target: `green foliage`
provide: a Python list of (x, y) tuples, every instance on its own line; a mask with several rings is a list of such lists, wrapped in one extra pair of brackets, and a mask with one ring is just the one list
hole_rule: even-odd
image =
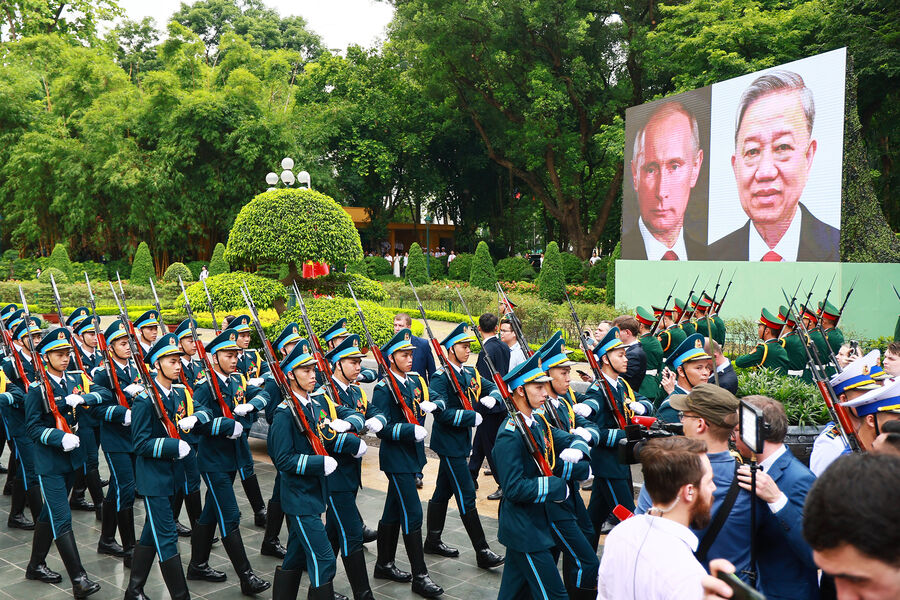
[(140, 285), (144, 285), (151, 279), (156, 283), (156, 276), (152, 257), (150, 253), (149, 247), (146, 242), (141, 242), (135, 254), (130, 274), (129, 279)]
[(131, 268), (128, 260), (123, 258), (111, 261), (105, 264), (106, 270), (106, 278), (110, 281), (116, 281), (117, 273), (119, 274), (120, 278), (126, 278), (130, 272)]
[[(206, 282), (213, 305), (215, 311), (223, 311), (222, 315), (216, 315), (221, 318), (225, 311), (239, 311), (247, 309), (241, 294), (241, 286), (245, 285), (249, 290), (254, 302), (259, 309), (272, 308), (276, 299), (287, 297), (285, 289), (280, 283), (257, 275), (243, 272), (234, 272), (207, 277)], [(207, 312), (207, 300), (202, 283), (198, 282), (186, 288), (192, 311), (199, 312)]]
[(180, 278), (185, 282), (189, 282), (194, 280), (193, 274), (187, 266), (180, 262), (173, 262), (166, 270), (163, 276), (163, 280), (169, 282), (177, 282)]
[[(320, 335), (338, 319), (344, 317), (348, 319), (346, 327), (350, 332), (360, 335), (363, 345), (366, 345), (366, 337), (356, 311), (356, 307), (351, 298), (304, 298), (312, 328), (316, 334)], [(376, 344), (383, 345), (393, 336), (393, 313), (372, 302), (361, 300), (360, 303), (366, 320), (366, 324)], [(292, 322), (302, 323), (301, 309), (297, 307), (284, 312), (277, 323), (266, 329), (266, 336), (273, 340), (286, 325)]]
[(587, 280), (589, 285), (599, 287), (605, 286), (606, 282), (607, 267), (608, 265), (607, 259), (603, 258), (595, 262), (595, 264), (590, 267)]
[(373, 276), (391, 275), (393, 271), (391, 262), (380, 256), (368, 256), (364, 259), (368, 266), (369, 273)]
[(54, 247), (49, 260), (49, 266), (55, 268), (69, 276), (73, 275), (72, 263), (71, 262), (65, 245), (59, 243)]
[(552, 303), (559, 303), (564, 301), (565, 297), (565, 275), (563, 268), (562, 259), (556, 242), (550, 242), (547, 246), (538, 279), (539, 294), (542, 299)]
[(424, 255), (421, 248), (418, 243), (413, 243), (409, 249), (409, 254), (405, 277), (406, 279), (411, 281), (416, 286), (429, 283), (430, 279), (428, 274)]
[(355, 273), (347, 273), (333, 272), (328, 275), (314, 278), (306, 278), (296, 281), (301, 291), (316, 295), (350, 297), (348, 283), (352, 286), (357, 298), (378, 302), (387, 300), (388, 296), (381, 284), (363, 275)]
[(445, 279), (447, 277), (446, 256), (436, 257), (432, 255), (430, 258), (426, 256), (426, 265), (429, 269), (430, 277), (433, 280)]
[(616, 260), (621, 259), (621, 242), (618, 242), (613, 251), (607, 259), (606, 276), (606, 298), (611, 304), (615, 304), (615, 278)]
[(478, 243), (472, 263), (469, 280), (470, 285), (477, 288), (488, 291), (494, 290), (498, 281), (492, 258), (487, 244), (483, 241)]
[(204, 261), (191, 261), (185, 264), (190, 271), (192, 276), (193, 281), (199, 280), (199, 277), (203, 267), (207, 263)]
[(38, 280), (41, 283), (49, 285), (51, 284), (51, 274), (53, 279), (57, 284), (62, 283), (68, 283), (69, 280), (68, 275), (59, 269), (51, 266), (43, 270)]
[(738, 373), (738, 397), (753, 395), (761, 395), (770, 397), (783, 403), (788, 417), (789, 424), (798, 426), (813, 425), (821, 425), (827, 423), (830, 419), (828, 412), (820, 393), (816, 387), (795, 377), (777, 375), (767, 368), (756, 370), (745, 370)]
[(514, 256), (501, 259), (496, 266), (497, 278), (502, 281), (532, 281), (536, 275), (534, 269), (529, 261), (523, 257)]
[(260, 263), (293, 263), (300, 265), (307, 260), (332, 264), (353, 262), (362, 258), (362, 247), (358, 233), (349, 214), (333, 199), (317, 191), (306, 189), (278, 189), (257, 195), (240, 211), (229, 236), (225, 256), (230, 264), (243, 262)]
[(347, 264), (347, 273), (357, 274), (366, 277), (371, 277), (371, 272), (368, 263), (364, 260), (360, 260), (358, 261), (354, 261)]
[(216, 245), (209, 263), (208, 272), (210, 276), (225, 274), (230, 272), (229, 262), (228, 262), (225, 257), (226, 246), (220, 242), (216, 244)]
[(569, 284), (583, 283), (585, 280), (582, 274), (583, 270), (583, 264), (581, 259), (577, 256), (568, 252), (559, 252), (562, 260), (562, 267), (565, 277), (566, 283)]
[(460, 281), (469, 281), (471, 272), (471, 268), (474, 260), (474, 255), (467, 253), (459, 253), (453, 261), (448, 263), (448, 277), (453, 280)]
[(573, 302), (578, 301), (596, 304), (602, 304), (606, 302), (606, 289), (589, 285), (587, 286), (566, 286), (570, 298)]

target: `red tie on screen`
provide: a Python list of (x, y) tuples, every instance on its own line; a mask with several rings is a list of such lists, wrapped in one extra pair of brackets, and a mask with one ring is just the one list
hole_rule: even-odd
[(677, 254), (673, 251), (669, 250), (662, 256), (662, 260), (671, 261), (675, 261), (679, 260)]
[(762, 261), (765, 262), (778, 262), (782, 261), (783, 257), (774, 251), (769, 251), (763, 256)]

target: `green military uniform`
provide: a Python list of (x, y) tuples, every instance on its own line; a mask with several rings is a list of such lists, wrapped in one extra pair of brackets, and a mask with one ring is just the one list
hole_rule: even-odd
[[(776, 373), (782, 375), (786, 374), (789, 362), (787, 353), (780, 340), (773, 338), (758, 344), (752, 353), (740, 356), (734, 362), (735, 366), (743, 368), (756, 367), (771, 369)], [(786, 323), (764, 308), (758, 323), (779, 332)]]
[[(661, 379), (664, 353), (659, 339), (648, 332), (640, 336), (639, 341), (645, 353), (647, 359), (645, 376), (638, 390), (639, 394), (650, 399), (655, 399), (658, 393)], [(634, 314), (637, 320), (647, 326), (652, 327), (657, 320), (651, 311), (639, 306)]]
[(788, 313), (788, 307), (783, 305), (779, 309), (779, 318), (785, 322), (787, 327), (792, 328), (792, 331), (781, 336), (780, 340), (788, 356), (787, 374), (793, 376), (802, 376), (807, 366), (808, 358), (801, 334), (795, 329), (796, 325), (795, 321)]

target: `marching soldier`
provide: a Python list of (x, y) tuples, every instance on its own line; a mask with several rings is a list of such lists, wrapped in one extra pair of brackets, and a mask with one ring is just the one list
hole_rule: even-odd
[(819, 303), (819, 310), (821, 315), (822, 327), (827, 342), (834, 354), (837, 354), (844, 343), (844, 336), (841, 330), (837, 328), (837, 323), (840, 317), (840, 310), (829, 302), (825, 301)]
[(779, 309), (778, 317), (785, 322), (785, 326), (781, 330), (780, 336), (783, 346), (788, 357), (787, 375), (801, 378), (808, 363), (808, 359), (804, 341), (801, 335), (796, 329), (796, 323), (790, 314), (787, 306), (782, 305)]
[[(180, 469), (175, 471), (176, 483), (175, 492), (172, 496), (172, 509), (176, 529), (180, 537), (187, 537), (191, 535), (192, 530), (185, 527), (178, 520), (183, 503), (192, 529), (202, 510), (202, 502), (200, 488), (201, 479), (197, 462), (197, 455), (199, 439), (194, 432), (182, 432), (181, 439), (187, 443), (191, 450), (189, 454), (180, 460)], [(196, 343), (193, 338), (190, 320), (186, 319), (179, 324), (174, 333), (179, 345), (181, 368), (177, 378), (186, 393), (176, 407), (177, 415), (179, 420), (194, 413), (193, 391), (197, 380), (202, 375), (203, 366), (191, 358), (197, 354)]]
[[(227, 329), (211, 340), (207, 351), (214, 370), (196, 383), (194, 399), (195, 414), (180, 420), (182, 428), (199, 434), (198, 467), (207, 488), (207, 495), (203, 509), (193, 528), (191, 539), (192, 551), (186, 579), (219, 582), (226, 580), (226, 573), (210, 568), (208, 561), (216, 524), (219, 525), (222, 543), (240, 580), (242, 594), (255, 595), (272, 586), (254, 573), (247, 557), (240, 531), (240, 515), (232, 484), (239, 468), (248, 462), (249, 447), (243, 435), (247, 416), (266, 407), (269, 399), (264, 391), (254, 386), (247, 386), (242, 375), (236, 372), (238, 357), (237, 330)], [(214, 393), (210, 387), (218, 388)], [(228, 411), (233, 417), (225, 416)]]
[(136, 396), (133, 403), (132, 439), (136, 461), (137, 490), (143, 497), (146, 516), (142, 534), (134, 550), (131, 573), (124, 600), (146, 600), (143, 590), (153, 563), (154, 556), (158, 557), (162, 576), (172, 600), (186, 600), (190, 598), (178, 548), (178, 537), (170, 497), (173, 491), (179, 488), (182, 479), (181, 462), (193, 451), (186, 441), (171, 436), (157, 410), (163, 411), (164, 419), (174, 424), (179, 420), (179, 409), (190, 401), (186, 388), (176, 383), (180, 378), (182, 351), (176, 334), (162, 335), (148, 351), (147, 362), (155, 368), (156, 374), (150, 385), (154, 386), (163, 407), (158, 407), (151, 391), (145, 391)]
[(141, 353), (142, 357), (135, 357), (135, 361), (143, 357), (146, 363), (146, 359), (151, 347), (156, 341), (159, 335), (160, 315), (155, 309), (151, 309), (142, 314), (136, 319), (133, 324), (137, 337), (138, 346)]
[(721, 307), (721, 301), (713, 304), (710, 309), (711, 313), (711, 317), (716, 327), (714, 331), (714, 335), (713, 339), (722, 347), (724, 347), (727, 332), (725, 323), (724, 322), (719, 315)]
[(652, 306), (655, 315), (662, 320), (662, 330), (657, 336), (663, 351), (663, 355), (666, 359), (682, 343), (687, 336), (685, 332), (677, 322), (675, 315), (676, 311), (670, 308), (663, 311), (663, 308)]
[(668, 373), (664, 378), (663, 386), (668, 395), (666, 400), (661, 403), (657, 412), (657, 418), (669, 423), (676, 423), (680, 422), (677, 410), (670, 406), (669, 398), (674, 394), (688, 394), (696, 386), (708, 382), (711, 372), (712, 357), (704, 350), (704, 335), (697, 333), (687, 337), (666, 361)]
[(191, 327), (191, 320), (185, 318), (177, 327), (174, 333), (178, 339), (182, 353), (181, 357), (182, 367), (179, 380), (186, 389), (193, 390), (197, 379), (199, 379), (203, 371), (203, 366), (201, 362), (193, 360), (197, 353), (196, 341), (193, 339)]
[(644, 378), (638, 391), (639, 394), (654, 401), (658, 395), (662, 373), (664, 352), (661, 343), (657, 337), (649, 334), (657, 320), (653, 313), (644, 307), (638, 306), (635, 312), (635, 316), (639, 326), (639, 342), (642, 346), (647, 358), (647, 369)]
[(708, 311), (711, 306), (712, 299), (704, 292), (701, 297), (695, 299), (692, 303), (694, 307), (694, 316), (696, 320), (694, 324), (696, 333), (702, 334), (705, 338), (709, 338), (715, 340), (718, 336), (717, 325), (713, 319), (708, 316)]
[[(414, 420), (421, 421), (426, 413), (434, 411), (436, 406), (428, 400), (428, 389), (423, 377), (411, 370), (413, 350), (410, 330), (405, 328), (397, 332), (384, 347), (383, 352), (390, 364), (390, 373), (376, 385), (372, 401), (384, 426), (377, 434), (381, 442), (379, 457), (380, 466), (390, 482), (382, 516), (378, 529), (378, 550), (374, 573), (375, 578), (388, 579), (402, 583), (412, 581), (412, 591), (426, 598), (438, 597), (444, 590), (430, 579), (425, 562), (422, 535), (422, 509), (416, 486), (416, 473), (420, 473), (425, 463), (424, 442), (427, 432), (423, 426), (410, 421), (400, 406), (401, 401), (407, 406)], [(395, 566), (394, 561), (401, 525), (406, 549), (413, 574), (402, 571)], [(394, 382), (403, 398), (395, 398), (392, 391)]]
[(734, 363), (736, 367), (744, 368), (755, 367), (770, 369), (777, 374), (783, 375), (787, 372), (789, 361), (787, 353), (778, 338), (778, 334), (784, 326), (785, 322), (764, 308), (758, 323), (758, 336), (761, 341), (752, 353), (737, 357)]
[(445, 349), (449, 366), (473, 410), (466, 410), (449, 374), (439, 369), (432, 375), (429, 388), (429, 396), (436, 405), (430, 447), (439, 455), (440, 465), (434, 491), (428, 505), (427, 518), (427, 534), (424, 544), (424, 552), (452, 558), (459, 557), (459, 551), (441, 542), (450, 496), (455, 497), (461, 520), (476, 552), (476, 562), (479, 568), (490, 569), (501, 565), (505, 559), (490, 550), (476, 507), (474, 483), (468, 471), (467, 461), (472, 448), (472, 428), (479, 426), (483, 419), (479, 411), (492, 409), (502, 397), (492, 381), (483, 379), (474, 367), (464, 366), (470, 355), (470, 344), (477, 339), (472, 333), (466, 331), (466, 323), (460, 323), (440, 343)]
[[(340, 318), (322, 334), (321, 339), (326, 344), (325, 351), (326, 353), (334, 349), (345, 340), (350, 333), (346, 328), (347, 318)], [(378, 378), (377, 373), (370, 369), (362, 368), (356, 381), (360, 383), (370, 383), (375, 382)], [(317, 383), (321, 385), (325, 384), (324, 373), (317, 373)], [(365, 541), (374, 541), (374, 537)]]
[(680, 325), (686, 336), (695, 333), (696, 331), (693, 324), (690, 320), (693, 312), (692, 303), (696, 298), (695, 296), (686, 300), (675, 298), (674, 302), (675, 310), (675, 314), (674, 321)]
[[(76, 434), (78, 427), (75, 407), (84, 404), (98, 404), (102, 399), (98, 393), (90, 391), (90, 380), (82, 371), (66, 373), (71, 347), (71, 333), (63, 327), (48, 331), (37, 346), (35, 360), (46, 360), (45, 368), (50, 389), (45, 389), (36, 381), (30, 384), (25, 400), (26, 429), (34, 444), (34, 464), (45, 503), (35, 525), (32, 553), (26, 572), (26, 578), (59, 584), (61, 577), (47, 568), (45, 560), (52, 540), (56, 541), (58, 551), (71, 581), (74, 597), (81, 599), (99, 591), (101, 585), (89, 579), (81, 562), (73, 531), (68, 497), (74, 473), (84, 466), (84, 451)], [(58, 429), (53, 410), (61, 416), (65, 424)], [(46, 408), (45, 401), (52, 404), (50, 409)]]
[[(500, 508), (498, 539), (507, 548), (506, 561), (497, 600), (520, 598), (529, 590), (532, 597), (550, 600), (562, 600), (568, 597), (551, 550), (556, 546), (549, 504), (564, 502), (570, 493), (565, 480), (557, 475), (545, 476), (528, 449), (522, 434), (511, 417), (501, 427), (493, 450), (501, 487), (505, 491)], [(580, 438), (547, 426), (544, 418), (538, 416), (537, 411), (545, 402), (547, 395), (545, 385), (550, 379), (540, 366), (540, 355), (536, 353), (508, 373), (504, 378), (511, 395), (513, 406), (519, 412), (546, 463), (554, 464), (558, 455), (561, 469), (572, 471), (576, 463), (587, 455), (587, 444)]]
[[(816, 312), (804, 306), (801, 315), (805, 328), (809, 333), (809, 339), (814, 345), (819, 359), (824, 366), (825, 371), (822, 375), (829, 378), (835, 374), (836, 370), (830, 362), (829, 346), (822, 332), (818, 326), (819, 321), (819, 317)], [(804, 380), (808, 382), (812, 382), (812, 373), (807, 370), (804, 374)]]
[[(612, 510), (620, 504), (631, 510), (635, 509), (630, 467), (619, 462), (616, 455), (617, 442), (626, 437), (619, 420), (624, 420), (627, 413), (642, 415), (653, 413), (653, 403), (642, 397), (637, 397), (622, 377), (627, 367), (626, 349), (620, 340), (618, 328), (613, 327), (593, 350), (600, 365), (602, 378), (592, 383), (585, 394), (585, 400), (572, 408), (575, 412), (589, 419), (598, 427), (600, 443), (591, 450), (591, 465), (595, 479), (588, 508), (594, 530), (592, 545), (596, 549), (600, 536), (614, 525)], [(614, 403), (615, 411), (610, 409)]]

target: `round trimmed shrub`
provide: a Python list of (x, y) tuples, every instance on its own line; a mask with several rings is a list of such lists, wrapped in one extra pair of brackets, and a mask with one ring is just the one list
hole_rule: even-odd
[(328, 275), (315, 278), (298, 280), (297, 284), (301, 291), (317, 295), (324, 295), (344, 297), (350, 297), (348, 283), (352, 285), (353, 291), (360, 300), (367, 300), (381, 302), (388, 299), (388, 295), (380, 283), (369, 278), (355, 273), (347, 273), (333, 272)]
[(216, 244), (209, 264), (208, 271), (210, 276), (218, 275), (230, 272), (230, 267), (228, 262), (225, 258), (226, 247), (221, 242)]
[(450, 279), (458, 281), (468, 281), (470, 277), (472, 264), (474, 259), (474, 255), (469, 253), (462, 253), (457, 255), (453, 261), (448, 263), (448, 275)]
[(606, 258), (602, 258), (590, 267), (587, 280), (588, 285), (599, 287), (605, 286), (606, 280), (606, 272), (608, 263)]
[(178, 282), (179, 277), (185, 282), (189, 282), (194, 280), (192, 272), (184, 263), (178, 262), (173, 262), (166, 270), (163, 276), (163, 281), (170, 282)]
[[(446, 256), (439, 257), (431, 256), (429, 269), (430, 269), (430, 276), (432, 280), (443, 279), (447, 278)], [(427, 261), (425, 265), (429, 265)]]
[(51, 266), (43, 270), (39, 278), (39, 282), (49, 285), (51, 284), (51, 273), (56, 284), (68, 283), (69, 280), (68, 275), (59, 269)]
[(409, 258), (406, 271), (405, 278), (411, 281), (415, 285), (423, 285), (431, 282), (426, 267), (425, 257), (418, 243), (414, 243), (410, 246), (409, 253)]
[(57, 243), (54, 248), (49, 258), (49, 267), (57, 269), (68, 276), (72, 275), (72, 264), (65, 245), (61, 243)]
[(545, 253), (543, 262), (538, 279), (538, 285), (539, 295), (543, 300), (554, 303), (559, 303), (565, 300), (565, 275), (563, 269), (562, 260), (556, 241), (548, 243)]
[[(242, 311), (246, 309), (246, 305), (241, 294), (241, 286), (246, 284), (258, 309), (272, 308), (276, 299), (285, 298), (287, 294), (283, 285), (276, 281), (253, 274), (242, 272), (234, 272), (207, 277), (206, 282), (215, 311)], [(197, 282), (186, 288), (192, 311), (199, 312), (207, 312), (207, 300), (202, 283)], [(182, 299), (176, 299), (175, 304), (181, 306)]]
[(534, 269), (529, 261), (523, 257), (514, 256), (501, 259), (496, 266), (496, 271), (498, 279), (502, 281), (532, 281), (536, 275)]
[(490, 291), (496, 289), (497, 276), (487, 243), (481, 241), (478, 245), (473, 259), (469, 281), (471, 286), (484, 290)]
[(364, 260), (357, 261), (353, 261), (347, 265), (347, 273), (355, 274), (363, 276), (368, 278), (371, 274), (368, 263)]
[[(356, 311), (356, 307), (351, 298), (318, 298), (307, 297), (304, 293), (304, 301), (312, 327), (316, 334), (320, 335), (340, 318), (344, 317), (348, 319), (346, 327), (350, 332), (360, 335), (362, 345), (367, 346), (366, 337)], [(385, 309), (370, 301), (360, 300), (367, 326), (376, 344), (381, 346), (393, 338), (393, 312)], [(282, 313), (280, 320), (266, 330), (267, 337), (274, 339), (291, 322), (303, 323), (299, 306)], [(306, 335), (301, 325), (302, 335)]]
[(369, 273), (374, 277), (388, 275), (392, 274), (392, 263), (386, 259), (380, 256), (368, 256), (364, 259), (368, 267)]
[(132, 283), (143, 286), (148, 285), (149, 278), (156, 282), (156, 276), (152, 257), (148, 246), (146, 242), (141, 242), (138, 247), (133, 260), (131, 272), (129, 279)]
[(569, 284), (583, 283), (584, 279), (582, 275), (583, 267), (582, 261), (574, 254), (567, 252), (561, 252), (562, 266), (566, 281)]

